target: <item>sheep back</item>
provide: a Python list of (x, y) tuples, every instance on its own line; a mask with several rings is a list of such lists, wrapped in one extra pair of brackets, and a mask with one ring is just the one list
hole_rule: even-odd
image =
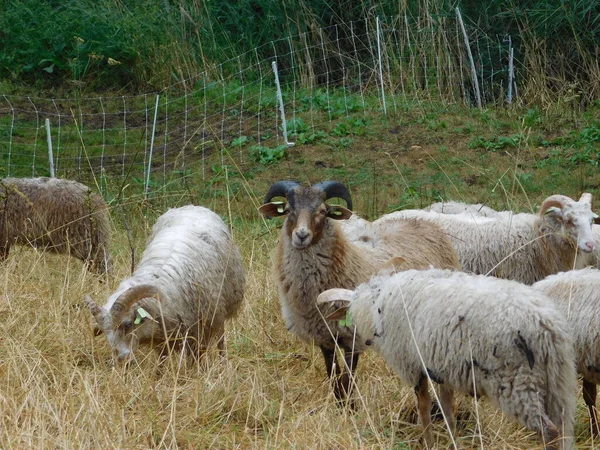
[(450, 237), (464, 271), (514, 280), (530, 285), (552, 274), (573, 268), (586, 267), (590, 258), (589, 254), (579, 255), (566, 240), (550, 235), (540, 237), (546, 230), (538, 215), (524, 213), (504, 215), (500, 218), (479, 217), (468, 214), (443, 214), (418, 210), (407, 210), (383, 216), (382, 221), (404, 217), (417, 218), (433, 222), (441, 226)]
[(499, 212), (489, 207), (482, 204), (468, 204), (456, 201), (449, 201), (447, 202), (440, 202), (432, 204), (423, 210), (447, 214), (460, 214), (467, 213), (472, 215), (495, 218), (500, 216)]
[(0, 183), (0, 244), (6, 252), (12, 243), (42, 247), (54, 253), (67, 253), (89, 264), (90, 268), (100, 273), (105, 273), (110, 270), (111, 263), (108, 249), (111, 231), (107, 206), (101, 196), (93, 192), (83, 184), (70, 180), (43, 177), (41, 178), (5, 178)]

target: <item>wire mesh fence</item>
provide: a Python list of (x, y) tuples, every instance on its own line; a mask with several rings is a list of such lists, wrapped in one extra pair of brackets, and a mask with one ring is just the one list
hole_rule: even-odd
[[(141, 185), (147, 193), (163, 189), (173, 180), (196, 174), (204, 178), (231, 157), (241, 164), (250, 159), (269, 161), (294, 140), (299, 144), (335, 126), (337, 121), (349, 116), (399, 114), (407, 107), (427, 103), (485, 105), (505, 103), (509, 80), (510, 41), (501, 36), (486, 36), (472, 24), (467, 23), (463, 34), (459, 21), (452, 17), (415, 19), (404, 16), (378, 18), (336, 25), (276, 41), (210, 68), (194, 77), (152, 93), (137, 95), (61, 98), (38, 98), (26, 96), (3, 95), (0, 104), (0, 176), (50, 176), (49, 145), (56, 176), (86, 181), (93, 179), (104, 194), (115, 180)], [(280, 104), (275, 80), (276, 75), (281, 83)], [(282, 123), (282, 104), (286, 112), (286, 122)], [(46, 118), (50, 123), (50, 136), (46, 130)]]

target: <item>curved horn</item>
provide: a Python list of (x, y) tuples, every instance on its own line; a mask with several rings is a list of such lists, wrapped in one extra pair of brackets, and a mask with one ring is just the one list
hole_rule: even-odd
[(133, 305), (133, 303), (142, 299), (151, 297), (160, 298), (161, 294), (160, 290), (156, 287), (152, 285), (144, 284), (145, 285), (140, 285), (130, 288), (121, 294), (115, 301), (110, 310), (113, 317), (119, 317)]
[(273, 183), (266, 195), (264, 202), (265, 204), (268, 203), (275, 197), (281, 196), (282, 197), (286, 197), (288, 191), (300, 185), (299, 183), (294, 181), (288, 180), (277, 181), (277, 182)]
[(347, 207), (350, 210), (352, 210), (352, 201), (350, 193), (347, 187), (343, 184), (339, 182), (335, 181), (326, 181), (315, 184), (313, 187), (314, 188), (320, 189), (326, 193), (326, 200), (335, 197), (340, 198), (346, 201)]
[(583, 193), (580, 198), (578, 202), (592, 204), (592, 194), (590, 193)]
[(108, 327), (106, 311), (97, 305), (96, 303), (88, 293), (84, 297), (84, 302), (89, 309), (91, 313), (96, 321), (100, 330), (104, 330)]
[(556, 208), (563, 209), (567, 205), (573, 202), (572, 199), (564, 195), (555, 194), (545, 199), (540, 208), (539, 213), (540, 216), (543, 216), (549, 208), (554, 207), (558, 207)]

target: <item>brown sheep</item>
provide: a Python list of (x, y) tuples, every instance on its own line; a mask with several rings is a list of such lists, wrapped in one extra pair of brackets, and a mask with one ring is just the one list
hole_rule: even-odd
[(101, 196), (95, 193), (86, 185), (70, 180), (43, 177), (41, 178), (6, 178), (0, 181), (0, 260), (6, 259), (12, 244), (27, 245), (57, 253), (66, 253), (85, 262), (88, 269), (100, 274), (106, 274), (111, 266), (109, 251), (110, 226), (107, 206)]
[[(341, 401), (350, 391), (351, 376), (356, 368), (360, 352), (364, 350), (361, 343), (355, 342), (353, 334), (336, 322), (324, 321), (323, 313), (316, 303), (317, 294), (336, 286), (351, 289), (366, 281), (394, 256), (402, 256), (407, 262), (409, 268), (425, 269), (430, 267), (458, 269), (460, 265), (450, 242), (440, 227), (429, 222), (410, 219), (401, 219), (376, 226), (362, 219), (355, 220), (346, 229), (337, 222), (351, 217), (352, 213), (348, 208), (326, 204), (326, 200), (333, 197), (343, 198), (352, 209), (350, 193), (344, 185), (335, 181), (322, 182), (311, 187), (304, 187), (293, 181), (280, 181), (273, 184), (266, 195), (265, 204), (258, 209), (265, 217), (286, 216), (276, 250), (274, 270), (284, 317), (288, 330), (305, 341), (314, 342), (322, 349), (328, 376), (332, 377), (335, 368), (334, 394)], [(349, 370), (342, 373), (336, 361), (335, 350), (336, 344), (344, 350), (346, 364)], [(286, 197), (287, 203), (270, 202), (275, 197)]]

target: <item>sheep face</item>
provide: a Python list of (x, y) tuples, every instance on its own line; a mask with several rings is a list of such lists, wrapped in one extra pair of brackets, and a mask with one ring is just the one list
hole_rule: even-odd
[(565, 236), (582, 251), (586, 253), (594, 251), (595, 243), (592, 232), (592, 226), (595, 216), (591, 209), (591, 194), (584, 193), (577, 202), (565, 196), (554, 195), (545, 200), (540, 210), (540, 215), (544, 215), (544, 220), (551, 230), (559, 233)]
[(148, 311), (149, 307), (142, 308), (142, 304), (146, 305), (157, 300), (152, 295), (158, 295), (157, 289), (147, 285), (132, 287), (118, 297), (109, 310), (99, 307), (88, 294), (85, 298), (85, 302), (96, 320), (98, 327), (98, 331), (105, 335), (112, 350), (119, 361), (124, 362), (131, 359), (139, 343), (151, 341), (155, 335), (160, 336), (160, 328), (157, 322)]
[(319, 188), (298, 186), (287, 191), (286, 196), (287, 201), (284, 206), (280, 203), (268, 203), (262, 206), (259, 210), (264, 216), (269, 217), (288, 215), (284, 224), (284, 229), (294, 248), (300, 250), (306, 249), (310, 246), (318, 243), (321, 238), (328, 219), (341, 220), (349, 218), (353, 213), (349, 210), (340, 206), (326, 204), (326, 193)]
[(337, 288), (327, 290), (321, 293), (317, 298), (317, 303), (324, 305), (332, 303), (340, 307), (326, 317), (327, 320), (340, 320), (344, 319), (348, 320), (348, 316), (352, 317), (352, 321), (351, 325), (347, 324), (345, 326), (356, 326), (356, 339), (361, 342), (366, 346), (372, 345), (375, 337), (381, 334), (376, 325), (378, 318), (374, 316), (374, 311), (381, 311), (381, 308), (370, 308), (374, 303), (374, 299), (367, 283), (354, 290), (341, 289)]

